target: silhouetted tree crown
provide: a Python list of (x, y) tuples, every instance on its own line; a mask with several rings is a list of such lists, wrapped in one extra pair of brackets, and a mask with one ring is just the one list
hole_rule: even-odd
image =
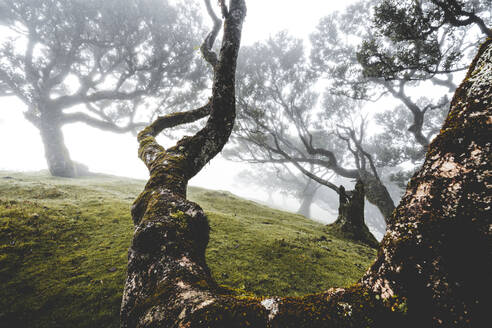
[(198, 11), (193, 2), (182, 5), (172, 5), (166, 1), (148, 0), (111, 0), (107, 1), (91, 0), (84, 1), (70, 0), (20, 0), (3, 2), (0, 20), (9, 30), (0, 46), (0, 94), (16, 96), (26, 105), (25, 117), (40, 130), (50, 171), (53, 175), (72, 176), (77, 174), (63, 140), (62, 125), (81, 122), (96, 128), (120, 133), (130, 131), (142, 126), (154, 115), (193, 101), (205, 85), (205, 68), (198, 59), (196, 48), (200, 43), (202, 33)]

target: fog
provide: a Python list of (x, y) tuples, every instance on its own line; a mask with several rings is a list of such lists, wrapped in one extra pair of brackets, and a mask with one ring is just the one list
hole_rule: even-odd
[[(66, 143), (73, 160), (87, 165), (91, 171), (95, 172), (140, 179), (146, 179), (149, 172), (137, 156), (137, 144), (136, 137), (130, 133), (124, 134), (116, 134), (95, 129), (80, 123), (67, 125), (63, 129)], [(286, 30), (295, 37), (307, 39), (321, 17), (332, 11), (340, 9), (351, 2), (331, 2), (315, 0), (305, 0), (301, 6), (298, 1), (272, 0), (249, 0), (247, 17), (243, 29), (242, 44), (247, 45), (263, 40), (280, 31)], [(25, 107), (23, 103), (13, 97), (0, 97), (0, 154), (0, 170), (34, 171), (47, 169), (42, 142), (37, 129), (25, 119), (22, 113)], [(196, 176), (190, 181), (190, 185), (203, 187), (216, 190), (227, 190), (239, 196), (267, 203), (267, 194), (259, 188), (241, 186), (234, 180), (239, 171), (249, 168), (248, 164), (233, 162), (217, 156)], [(295, 212), (298, 207), (297, 201), (291, 197), (276, 195), (273, 206)], [(323, 221), (330, 221), (334, 219), (333, 214), (321, 209), (317, 206), (313, 206), (313, 218)], [(204, 9), (204, 21), (209, 25), (209, 19)]]
[[(391, 76), (383, 76), (376, 84), (361, 92), (352, 76), (344, 76), (338, 80), (322, 74), (314, 79), (306, 72), (313, 68), (336, 75), (350, 70), (342, 66), (332, 69), (341, 62), (354, 60), (354, 49), (360, 49), (360, 34), (369, 26), (358, 26), (352, 31), (343, 25), (358, 24), (357, 12), (332, 17), (317, 29), (320, 20), (338, 10), (342, 10), (356, 1), (337, 2), (314, 0), (303, 1), (261, 0), (249, 0), (247, 17), (243, 29), (242, 45), (247, 51), (256, 50), (243, 56), (238, 66), (245, 65), (246, 69), (238, 73), (238, 92), (241, 99), (239, 124), (245, 124), (239, 130), (235, 142), (225, 148), (228, 152), (245, 146), (251, 153), (243, 151), (250, 161), (261, 163), (261, 156), (271, 156), (272, 141), (261, 149), (258, 142), (249, 148), (240, 141), (254, 138), (259, 125), (244, 114), (243, 108), (252, 109), (262, 100), (266, 109), (263, 119), (273, 126), (266, 134), (280, 133), (275, 140), (297, 134), (319, 140), (318, 145), (343, 154), (335, 161), (345, 173), (345, 179), (332, 175), (318, 191), (308, 216), (326, 224), (336, 219), (337, 195), (328, 186), (342, 184), (349, 190), (356, 181), (349, 171), (360, 170), (359, 164), (388, 189), (387, 201), (397, 203), (403, 190), (401, 185), (422, 160), (424, 149), (436, 134), (448, 107), (449, 96), (455, 84), (463, 77), (465, 64), (476, 46), (474, 37), (479, 34), (477, 29), (464, 30), (460, 46), (469, 42), (459, 60), (455, 58), (457, 68), (448, 68), (442, 78), (428, 77), (407, 77), (415, 71), (390, 72)], [(72, 159), (89, 167), (89, 171), (146, 180), (149, 171), (137, 156), (137, 139), (133, 133), (118, 134), (93, 128), (80, 122), (63, 125), (64, 139)], [(238, 179), (238, 175), (245, 171), (265, 173), (268, 168), (259, 164), (249, 164), (244, 160), (228, 160), (220, 155), (209, 162), (202, 171), (189, 181), (189, 185), (218, 190), (226, 190), (240, 196), (293, 212), (298, 210), (304, 195), (289, 189), (293, 185), (286, 184), (282, 192), (281, 179), (266, 189), (267, 180), (276, 180), (275, 175)], [(26, 105), (15, 97), (0, 97), (0, 170), (33, 171), (48, 169), (39, 130), (25, 119)], [(263, 93), (241, 92), (255, 87), (250, 82), (263, 73), (266, 77), (258, 83), (267, 89), (274, 85), (278, 94), (270, 99), (265, 99)], [(295, 154), (305, 141), (283, 139), (282, 143)], [(281, 68), (287, 72), (281, 78), (274, 74), (266, 76), (268, 70), (262, 71), (263, 61), (269, 65), (271, 72)], [(388, 164), (374, 167), (371, 155), (366, 162), (363, 146), (376, 155), (375, 159)], [(374, 206), (367, 204), (367, 214), (382, 222), (382, 216)], [(301, 176), (297, 168), (292, 163), (284, 165), (283, 169)], [(210, 20), (203, 5), (201, 11), (205, 24), (210, 28)], [(159, 140), (166, 148), (174, 143), (162, 135)], [(295, 113), (285, 114), (278, 109), (290, 106)], [(367, 55), (366, 66), (374, 65), (374, 56)], [(7, 39), (6, 30), (0, 30), (0, 43)], [(451, 38), (450, 55), (455, 49), (455, 38)], [(262, 51), (266, 52), (265, 59), (254, 56)], [(429, 122), (418, 125), (424, 114)], [(315, 33), (317, 42), (311, 42), (309, 36)], [(327, 177), (327, 169), (315, 173)], [(355, 163), (346, 159), (355, 153)], [(296, 43), (295, 38), (303, 40), (303, 47)], [(357, 78), (366, 78), (369, 73), (363, 72)], [(292, 67), (300, 67), (298, 72), (288, 71)], [(380, 237), (385, 228), (381, 228), (375, 234)], [(371, 144), (364, 144), (363, 137), (371, 140)], [(384, 50), (387, 40), (378, 45)], [(352, 90), (344, 89), (344, 83), (351, 86)], [(340, 95), (350, 96), (340, 102)], [(400, 174), (399, 179), (393, 179), (394, 174)], [(324, 49), (333, 51), (326, 56)], [(364, 83), (373, 83), (369, 77)], [(329, 34), (332, 28), (338, 33)], [(317, 41), (329, 44), (320, 46)], [(255, 73), (254, 67), (261, 67)], [(324, 91), (337, 89), (331, 93)]]

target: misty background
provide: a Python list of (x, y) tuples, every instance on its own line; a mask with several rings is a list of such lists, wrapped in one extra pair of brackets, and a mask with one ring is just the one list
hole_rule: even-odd
[[(324, 185), (311, 181), (291, 163), (280, 163), (276, 156), (271, 164), (264, 164), (271, 153), (269, 141), (262, 145), (257, 133), (261, 126), (245, 113), (260, 102), (272, 107), (260, 120), (274, 126), (278, 123), (281, 128), (266, 131), (278, 137), (291, 152), (290, 157), (303, 144), (290, 138), (296, 134), (319, 138), (318, 148), (333, 141), (333, 152), (342, 152), (345, 142), (351, 147), (358, 147), (357, 140), (364, 144), (363, 136), (372, 141), (363, 146), (373, 154), (377, 169), (371, 171), (386, 187), (395, 205), (399, 202), (405, 182), (422, 160), (422, 150), (438, 131), (449, 106), (449, 99), (440, 96), (452, 93), (454, 85), (463, 78), (465, 65), (476, 48), (478, 28), (472, 27), (458, 31), (451, 41), (442, 41), (443, 48), (449, 45), (449, 58), (452, 50), (462, 47), (462, 56), (447, 66), (448, 70), (425, 77), (408, 78), (408, 71), (392, 72), (396, 76), (369, 77), (362, 92), (344, 67), (333, 68), (337, 57), (348, 58), (339, 44), (343, 43), (350, 50), (357, 48), (366, 23), (357, 20), (374, 1), (356, 3), (356, 1), (335, 2), (308, 0), (303, 2), (274, 0), (248, 0), (248, 12), (243, 33), (241, 58), (245, 69), (238, 73), (240, 85), (239, 124), (236, 135), (224, 151), (229, 160), (220, 155), (190, 181), (190, 185), (219, 190), (227, 190), (237, 195), (290, 211), (299, 212), (321, 222), (330, 223), (337, 218), (338, 195)], [(65, 142), (73, 160), (85, 164), (93, 172), (143, 179), (148, 177), (147, 169), (137, 156), (136, 135), (131, 133), (117, 134), (93, 128), (81, 123), (63, 125)], [(0, 170), (31, 171), (47, 169), (43, 146), (39, 131), (25, 119), (26, 105), (14, 97), (0, 97)], [(254, 57), (263, 50), (265, 54), (263, 59), (278, 57), (268, 63), (270, 70), (285, 69), (285, 73), (269, 76), (259, 83), (268, 89), (281, 77), (290, 83), (280, 86), (279, 96), (258, 95), (251, 91), (255, 91), (253, 67), (261, 67), (261, 57)], [(305, 162), (303, 168), (332, 184), (351, 189), (356, 181)], [(366, 201), (366, 218), (373, 218), (368, 224), (378, 239), (384, 231), (383, 217), (376, 207)], [(413, 105), (429, 118), (413, 136), (405, 130), (419, 129), (415, 112), (413, 126), (406, 107), (411, 110)], [(293, 114), (279, 114), (284, 95), (289, 100)], [(350, 162), (348, 149), (344, 149), (342, 164), (352, 170), (356, 169), (357, 163)], [(315, 78), (309, 76), (306, 64), (328, 72)], [(187, 131), (172, 132), (173, 141), (161, 136), (162, 145), (168, 146)], [(203, 5), (200, 3), (205, 29), (211, 26)], [(0, 38), (7, 38), (10, 34), (3, 25), (0, 29)], [(416, 141), (412, 138), (421, 132), (424, 141)], [(244, 139), (254, 140), (252, 148), (243, 143)], [(368, 55), (367, 68), (376, 67)], [(346, 25), (354, 24), (354, 30), (347, 32), (343, 20)], [(325, 54), (318, 49), (334, 49), (331, 54)], [(289, 71), (289, 66), (300, 66), (299, 71)], [(439, 35), (444, 40), (450, 31), (444, 31)], [(401, 81), (410, 82), (404, 92)], [(390, 151), (379, 146), (396, 145)], [(333, 80), (331, 75), (341, 74), (338, 80)], [(485, 17), (490, 19), (490, 10), (485, 10)], [(369, 167), (364, 158), (358, 158), (360, 162)], [(336, 108), (329, 113), (323, 108)], [(282, 66), (282, 60), (287, 60), (286, 68)], [(367, 51), (375, 50), (366, 44)], [(394, 125), (389, 128), (383, 125), (387, 123)], [(350, 96), (342, 101), (340, 96)], [(247, 155), (249, 150), (253, 157)]]
[[(148, 178), (148, 170), (137, 156), (138, 145), (135, 136), (129, 133), (121, 135), (99, 130), (77, 122), (63, 128), (66, 143), (74, 160), (85, 164), (94, 172), (143, 179)], [(304, 3), (310, 10), (299, 10), (299, 3), (295, 1), (273, 0), (266, 1), (258, 0), (249, 0), (247, 17), (243, 28), (242, 45), (250, 45), (258, 41), (264, 40), (278, 32), (285, 30), (293, 36), (307, 40), (320, 18), (330, 12), (341, 9), (353, 1), (335, 2), (309, 0)], [(0, 101), (0, 154), (0, 170), (33, 171), (47, 169), (42, 142), (37, 129), (25, 119), (22, 113), (26, 106), (19, 100), (14, 97), (2, 97)], [(229, 161), (218, 155), (195, 177), (190, 181), (191, 185), (217, 190), (226, 190), (242, 197), (267, 202), (268, 194), (257, 186), (248, 185), (238, 181), (237, 174), (243, 170), (248, 169), (249, 165)], [(270, 205), (295, 212), (299, 206), (295, 199), (278, 194)], [(313, 209), (313, 218), (325, 222), (330, 222), (336, 218), (336, 212), (327, 212), (315, 205)], [(203, 12), (205, 26), (212, 25), (201, 2)], [(11, 142), (11, 138), (16, 135), (16, 142)], [(279, 6), (282, 14), (277, 14)]]

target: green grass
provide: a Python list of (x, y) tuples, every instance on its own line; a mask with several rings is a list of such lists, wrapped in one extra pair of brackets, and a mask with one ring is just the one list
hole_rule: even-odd
[[(118, 317), (127, 261), (126, 253), (131, 241), (133, 229), (129, 212), (132, 201), (143, 188), (144, 181), (102, 175), (80, 179), (53, 178), (44, 173), (24, 173), (0, 172), (0, 327), (118, 327)], [(208, 215), (211, 228), (211, 238), (207, 251), (207, 261), (218, 283), (235, 290), (237, 294), (295, 296), (312, 293), (330, 288), (350, 285), (360, 277), (375, 257), (376, 250), (332, 234), (325, 226), (298, 215), (276, 210), (242, 199), (231, 194), (191, 187), (188, 197), (202, 206)]]

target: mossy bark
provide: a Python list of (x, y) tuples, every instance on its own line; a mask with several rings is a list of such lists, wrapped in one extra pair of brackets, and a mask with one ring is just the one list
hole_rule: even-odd
[(361, 180), (358, 180), (353, 191), (346, 192), (343, 186), (340, 186), (339, 191), (339, 212), (337, 220), (331, 225), (331, 228), (338, 230), (343, 236), (368, 245), (372, 247), (378, 247), (378, 242), (369, 230), (364, 221), (364, 203), (365, 195), (364, 186)]
[[(411, 180), (402, 201), (392, 215), (376, 261), (356, 285), (297, 298), (273, 298), (265, 299), (232, 296), (217, 287), (205, 262), (204, 252), (208, 239), (208, 225), (206, 217), (199, 206), (185, 199), (186, 179), (203, 165), (204, 160), (220, 150), (228, 136), (228, 127), (234, 119), (234, 105), (229, 93), (235, 91), (226, 84), (234, 83), (232, 71), (225, 79), (215, 78), (214, 97), (229, 98), (211, 102), (211, 118), (205, 129), (219, 129), (217, 138), (202, 143), (199, 149), (188, 148), (187, 139), (167, 151), (157, 145), (153, 136), (160, 131), (148, 131), (140, 135), (141, 157), (153, 173), (144, 191), (135, 202), (133, 213), (136, 229), (129, 255), (128, 275), (122, 305), (122, 327), (444, 327), (477, 327), (488, 321), (490, 293), (486, 287), (492, 273), (487, 263), (491, 263), (491, 179), (492, 71), (492, 41), (488, 40), (481, 48), (469, 71), (466, 79), (455, 94), (448, 117), (439, 136), (431, 143), (423, 167)], [(235, 61), (239, 39), (228, 33), (239, 33), (245, 10), (244, 1), (232, 0), (227, 15), (220, 61), (227, 62), (225, 56)], [(223, 50), (232, 45), (235, 51)]]
[[(224, 1), (219, 1), (225, 20), (224, 35), (218, 60), (213, 52), (212, 47), (221, 23), (211, 10), (210, 1), (206, 0), (207, 7), (214, 20), (214, 29), (207, 37), (202, 48), (205, 57), (212, 66), (214, 73), (212, 96), (208, 104), (195, 110), (160, 117), (138, 134), (140, 157), (150, 171), (150, 178), (143, 191), (135, 201), (132, 208), (132, 216), (135, 226), (134, 237), (129, 252), (129, 261), (121, 311), (121, 327), (182, 327), (188, 316), (212, 305), (213, 292), (217, 287), (205, 262), (205, 249), (208, 242), (209, 228), (207, 219), (200, 207), (186, 199), (187, 182), (222, 150), (232, 131), (235, 118), (235, 72), (243, 22), (246, 12), (245, 0), (231, 0), (228, 9)], [(163, 129), (194, 121), (208, 115), (206, 126), (192, 136), (183, 138), (173, 147), (165, 149), (154, 139)]]

